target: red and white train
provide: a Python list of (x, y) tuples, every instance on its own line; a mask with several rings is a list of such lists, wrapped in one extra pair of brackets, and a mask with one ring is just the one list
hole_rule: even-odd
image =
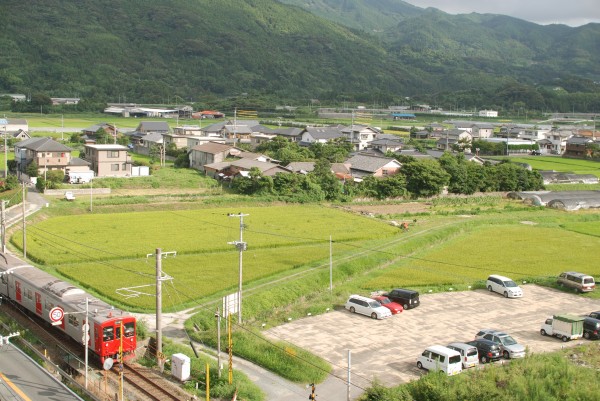
[[(29, 311), (45, 321), (52, 323), (50, 311), (58, 307), (64, 311), (64, 317), (54, 327), (67, 335), (82, 345), (85, 340), (83, 331), (86, 318), (86, 299), (87, 301), (87, 314), (89, 322), (89, 338), (88, 347), (89, 351), (97, 355), (102, 363), (108, 358), (118, 360), (121, 344), (124, 358), (132, 356), (136, 349), (136, 318), (124, 311), (116, 309), (107, 303), (96, 298), (69, 283), (59, 279), (11, 255), (0, 255), (0, 295), (4, 300), (9, 299), (17, 305)], [(121, 326), (123, 333), (121, 342)]]

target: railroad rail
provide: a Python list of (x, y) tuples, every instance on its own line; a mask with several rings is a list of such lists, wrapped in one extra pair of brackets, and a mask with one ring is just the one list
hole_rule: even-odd
[[(156, 376), (156, 374), (149, 369), (138, 367), (125, 363), (123, 365), (123, 379), (129, 384), (148, 397), (147, 401), (181, 401), (184, 399), (173, 392), (175, 391), (160, 385), (164, 383), (162, 380), (154, 380), (149, 376)], [(115, 364), (112, 369), (114, 373), (119, 373), (119, 369), (118, 364)]]

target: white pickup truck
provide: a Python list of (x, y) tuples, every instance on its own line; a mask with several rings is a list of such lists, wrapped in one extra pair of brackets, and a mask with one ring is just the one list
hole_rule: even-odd
[(583, 335), (583, 325), (584, 317), (582, 317), (570, 314), (558, 314), (546, 319), (540, 330), (541, 335), (546, 336), (544, 335), (554, 336), (560, 338), (565, 342), (569, 340), (580, 339)]

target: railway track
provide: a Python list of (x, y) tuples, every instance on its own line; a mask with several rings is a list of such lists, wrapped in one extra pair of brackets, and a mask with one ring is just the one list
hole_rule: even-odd
[[(83, 375), (84, 367), (80, 362), (78, 366), (66, 364), (64, 356), (69, 355), (77, 358), (81, 362), (84, 357), (84, 352), (81, 346), (69, 338), (61, 335), (12, 305), (2, 304), (0, 308), (0, 312), (15, 321), (19, 326), (32, 332), (37, 339), (36, 347), (40, 353), (47, 353), (47, 357), (68, 371), (70, 367), (78, 370), (79, 375)], [(140, 367), (135, 367), (131, 364), (124, 364), (124, 376), (126, 399), (133, 401), (180, 401), (190, 399), (183, 389), (176, 388), (175, 384), (154, 372), (150, 368)], [(119, 381), (119, 372), (116, 363), (111, 372), (103, 371), (110, 375), (111, 390), (106, 390), (106, 385), (101, 385), (97, 390), (101, 393), (97, 394), (101, 399), (114, 400)], [(88, 366), (90, 372), (89, 377), (102, 376), (103, 370), (96, 368), (98, 362), (91, 357)], [(90, 381), (90, 392), (93, 387)]]
[[(139, 392), (145, 395), (147, 401), (183, 401), (182, 396), (177, 395), (171, 388), (165, 388), (162, 380), (156, 380), (158, 379), (162, 379), (149, 369), (142, 367), (135, 367), (131, 364), (123, 363), (123, 380), (133, 387)], [(119, 367), (114, 364), (112, 371), (118, 375), (119, 375)]]

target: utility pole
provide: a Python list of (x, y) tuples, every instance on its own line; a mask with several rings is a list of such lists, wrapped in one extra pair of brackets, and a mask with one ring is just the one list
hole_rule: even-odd
[(23, 217), (22, 220), (23, 242), (23, 257), (25, 258), (27, 257), (26, 246), (26, 225), (25, 204), (25, 183), (23, 180), (22, 185), (22, 213)]
[(244, 227), (243, 222), (243, 218), (249, 214), (244, 214), (240, 213), (236, 215), (232, 214), (229, 214), (229, 217), (240, 217), (240, 240), (238, 241), (229, 242), (227, 243), (235, 245), (239, 252), (239, 272), (238, 295), (238, 324), (242, 324), (242, 270), (243, 272), (242, 265), (243, 253), (247, 248), (247, 244), (243, 240), (243, 229)]
[(348, 363), (347, 382), (347, 401), (351, 401), (351, 394), (350, 396), (351, 388), (351, 351), (352, 350), (348, 349)]
[(220, 312), (218, 306), (216, 311), (215, 316), (217, 320), (217, 351), (218, 373), (218, 377), (220, 380), (221, 376), (221, 343), (220, 339), (221, 335), (221, 317)]
[(332, 238), (330, 234), (330, 238), (329, 257), (330, 276), (329, 285), (330, 293), (332, 293)]
[(85, 316), (85, 322), (82, 327), (83, 331), (83, 340), (85, 351), (85, 388), (88, 389), (88, 350), (90, 337), (89, 336), (89, 300), (86, 296), (85, 303), (86, 307)]
[(5, 124), (4, 126), (4, 177), (6, 178), (8, 175), (8, 171), (7, 162), (8, 158), (7, 153), (7, 128)]
[(157, 342), (156, 351), (157, 358), (160, 372), (163, 373), (163, 362), (160, 357), (162, 353), (162, 287), (161, 283), (162, 267), (162, 255), (161, 248), (157, 248), (156, 251), (156, 331), (156, 338)]
[[(166, 252), (162, 252), (161, 248), (156, 248), (155, 258), (156, 264), (156, 343), (157, 341), (156, 350), (156, 355), (160, 371), (162, 374), (164, 367), (164, 356), (162, 353), (162, 281), (171, 279), (173, 278), (167, 275), (163, 277), (162, 268), (162, 258), (171, 255), (176, 256), (176, 251)], [(153, 255), (151, 254), (147, 254), (147, 258)]]
[(1, 202), (1, 217), (0, 215), (1, 222), (0, 220), (1, 225), (0, 230), (2, 245), (2, 253), (5, 254), (6, 252), (6, 213), (5, 215), (6, 209), (6, 203), (9, 201), (3, 200)]

